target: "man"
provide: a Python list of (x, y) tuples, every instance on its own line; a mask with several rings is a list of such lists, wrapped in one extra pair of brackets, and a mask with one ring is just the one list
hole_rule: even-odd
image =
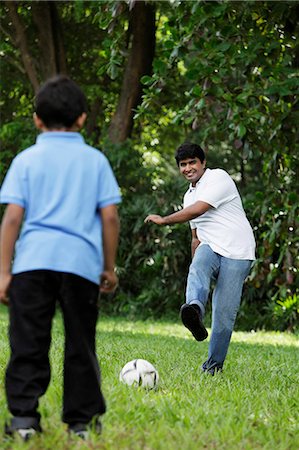
[(222, 369), (227, 353), (236, 317), (240, 304), (244, 281), (248, 275), (255, 256), (255, 241), (252, 229), (246, 217), (238, 191), (234, 182), (227, 172), (221, 169), (206, 169), (206, 160), (204, 152), (199, 145), (191, 143), (184, 143), (177, 149), (175, 157), (181, 174), (189, 181), (190, 185), (184, 197), (184, 209), (164, 217), (152, 214), (146, 217), (145, 222), (152, 222), (159, 225), (168, 225), (190, 221), (192, 236), (191, 246), (192, 260), (189, 269), (186, 292), (186, 302), (181, 308), (181, 318), (183, 323), (191, 332), (197, 341), (201, 341), (207, 338), (208, 333), (203, 323), (203, 319), (210, 290), (211, 281), (215, 279), (215, 286), (212, 299), (212, 331), (209, 347), (208, 358), (202, 365), (202, 370), (213, 375)]

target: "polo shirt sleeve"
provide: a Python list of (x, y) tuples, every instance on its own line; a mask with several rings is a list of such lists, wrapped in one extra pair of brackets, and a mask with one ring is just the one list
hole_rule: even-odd
[(208, 181), (203, 188), (198, 191), (197, 201), (202, 201), (207, 203), (211, 205), (212, 207), (217, 208), (221, 205), (228, 202), (232, 200), (238, 196), (238, 192), (234, 182), (227, 172), (221, 169), (214, 169), (211, 173)]
[(26, 202), (25, 193), (26, 195), (25, 178), (26, 178), (20, 163), (20, 158), (16, 157), (13, 161), (7, 173), (2, 185), (0, 193), (0, 203), (7, 204), (16, 204), (24, 208), (26, 207)]
[(99, 180), (98, 203), (98, 208), (103, 208), (110, 205), (120, 203), (121, 199), (120, 190), (117, 182), (111, 167), (106, 157), (103, 157), (103, 163), (101, 168)]

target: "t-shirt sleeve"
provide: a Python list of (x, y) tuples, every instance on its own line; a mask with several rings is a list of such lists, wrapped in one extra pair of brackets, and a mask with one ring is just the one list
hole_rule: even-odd
[(222, 204), (226, 203), (231, 200), (238, 196), (237, 189), (234, 182), (227, 172), (221, 169), (213, 170), (213, 175), (208, 182), (204, 188), (199, 191), (196, 200), (205, 202), (211, 205), (212, 207), (217, 208)]
[(121, 196), (119, 187), (114, 174), (108, 161), (105, 156), (100, 173), (99, 181), (98, 202), (98, 208), (102, 208), (113, 204), (117, 204), (121, 202)]
[(17, 156), (13, 161), (6, 175), (1, 187), (0, 196), (0, 203), (7, 204), (16, 204), (24, 208), (26, 207), (26, 201), (25, 194), (26, 196), (25, 180), (25, 176), (19, 163), (19, 160)]

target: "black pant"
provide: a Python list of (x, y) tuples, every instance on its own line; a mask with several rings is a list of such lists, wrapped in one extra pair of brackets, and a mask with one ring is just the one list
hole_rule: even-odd
[(105, 412), (105, 402), (100, 389), (100, 371), (95, 352), (95, 335), (98, 312), (97, 302), (99, 293), (97, 285), (83, 278), (72, 274), (43, 270), (35, 270), (21, 273), (13, 276), (9, 293), (10, 299), (10, 324), (9, 333), (11, 349), (11, 355), (6, 374), (6, 393), (9, 410), (14, 416), (34, 419), (38, 424), (40, 416), (37, 410), (39, 398), (46, 392), (50, 379), (49, 349), (51, 341), (51, 327), (57, 300), (63, 313), (65, 333), (64, 376), (63, 421), (69, 424), (90, 422), (92, 417)]

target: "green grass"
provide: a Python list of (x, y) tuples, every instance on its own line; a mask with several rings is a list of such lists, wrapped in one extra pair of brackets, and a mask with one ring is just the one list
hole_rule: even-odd
[[(46, 449), (105, 449), (113, 450), (130, 449), (159, 450), (240, 449), (299, 450), (299, 344), (298, 337), (287, 333), (263, 332), (250, 333), (234, 332), (223, 374), (212, 377), (201, 372), (200, 367), (207, 354), (208, 342), (197, 343), (179, 322), (151, 321), (146, 322), (104, 318), (99, 319), (97, 337), (97, 350), (102, 372), (102, 385), (108, 408), (107, 412), (103, 417), (103, 432), (101, 436), (92, 435), (89, 441), (85, 442), (68, 436), (64, 425), (60, 423), (62, 370), (63, 334), (61, 317), (57, 313), (53, 329), (53, 341), (51, 349), (52, 380), (46, 395), (41, 399), (40, 408), (44, 433), (25, 444), (17, 440), (13, 442), (0, 442), (0, 448), (17, 450), (25, 448), (37, 450)], [(157, 391), (146, 391), (141, 388), (127, 387), (118, 381), (119, 372), (124, 364), (135, 357), (149, 360), (159, 370), (160, 382)], [(1, 383), (0, 388), (0, 427), (10, 417), (6, 409), (3, 380), (9, 352), (6, 331), (8, 322), (6, 308), (0, 307), (0, 331), (1, 335), (0, 356)]]

